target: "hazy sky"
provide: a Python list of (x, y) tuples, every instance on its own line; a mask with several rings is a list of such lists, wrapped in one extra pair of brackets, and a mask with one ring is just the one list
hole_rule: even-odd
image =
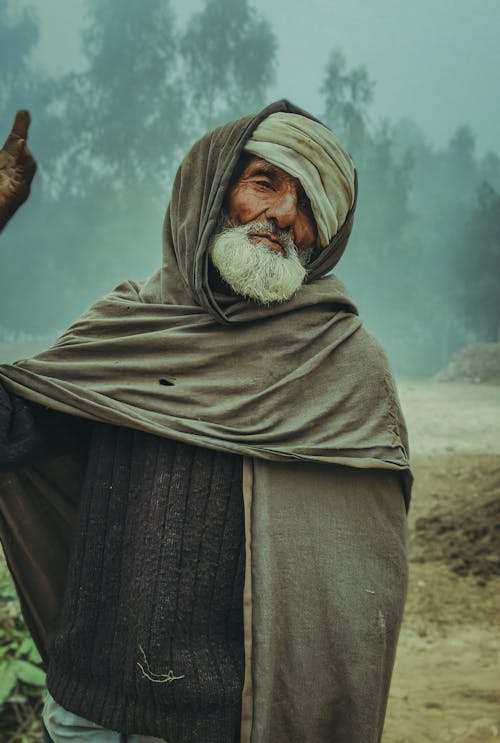
[[(279, 62), (277, 79), (270, 98), (286, 97), (317, 114), (321, 114), (321, 99), (318, 91), (329, 52), (334, 46), (342, 49), (350, 66), (365, 65), (376, 84), (373, 110), (375, 118), (383, 117), (393, 121), (406, 115), (416, 122), (430, 141), (440, 145), (447, 141), (458, 125), (468, 123), (477, 133), (479, 153), (489, 149), (500, 151), (500, 0), (344, 0), (249, 0), (270, 21), (279, 40)], [(42, 35), (35, 62), (55, 71), (79, 66), (78, 31), (83, 19), (84, 0), (15, 0), (15, 7), (35, 6), (42, 23)], [(201, 6), (201, 0), (173, 0), (172, 4), (181, 22)]]

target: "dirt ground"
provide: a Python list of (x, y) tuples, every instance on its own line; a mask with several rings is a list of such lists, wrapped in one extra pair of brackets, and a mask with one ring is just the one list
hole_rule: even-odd
[(463, 383), (420, 382), (399, 382), (398, 386), (409, 429), (415, 478), (415, 486), (409, 519), (411, 564), (408, 600), (400, 640), (383, 739), (383, 743), (419, 743), (440, 741), (484, 743), (500, 739), (500, 386)]

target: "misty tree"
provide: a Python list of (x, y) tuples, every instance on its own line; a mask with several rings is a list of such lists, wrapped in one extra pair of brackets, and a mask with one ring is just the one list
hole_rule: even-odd
[(246, 0), (205, 0), (202, 10), (191, 17), (182, 39), (181, 50), (184, 66), (185, 85), (189, 98), (189, 110), (194, 130), (199, 134), (226, 120), (260, 109), (266, 102), (267, 90), (274, 77), (277, 43), (275, 36), (269, 24)]
[(465, 323), (474, 334), (475, 340), (481, 342), (500, 342), (500, 195), (489, 183), (485, 182), (478, 189), (476, 206), (470, 213), (466, 223), (456, 252), (454, 269), (460, 286), (460, 299)]
[[(1, 118), (0, 123), (2, 143), (11, 127), (17, 110), (28, 107), (37, 123), (31, 130), (30, 139), (36, 149), (38, 160), (44, 161), (44, 166), (51, 159), (50, 150), (51, 133), (48, 123), (48, 101), (54, 97), (55, 86), (53, 82), (31, 63), (31, 56), (39, 40), (38, 18), (32, 9), (16, 9), (14, 3), (7, 0), (0, 0), (0, 110)], [(40, 176), (35, 185), (36, 190), (40, 188)]]
[(470, 325), (463, 311), (462, 293), (456, 268), (457, 250), (462, 240), (466, 222), (476, 200), (476, 194), (481, 181), (481, 173), (475, 149), (475, 136), (469, 127), (461, 126), (454, 132), (445, 146), (439, 149), (433, 146), (422, 137), (416, 137), (406, 124), (398, 127), (397, 137), (401, 145), (411, 149), (414, 163), (412, 181), (409, 197), (410, 208), (415, 217), (410, 227), (410, 237), (419, 244), (425, 293), (420, 304), (419, 312), (423, 330), (427, 327), (426, 351), (435, 368), (446, 364), (453, 352), (470, 341)]
[[(28, 96), (34, 92), (35, 88), (28, 64), (28, 59), (38, 40), (38, 29), (36, 21), (28, 12), (13, 13), (10, 4), (7, 0), (0, 0), (0, 110), (12, 114), (19, 106), (18, 100), (27, 100)], [(3, 126), (7, 122), (2, 122)]]
[(82, 32), (82, 49), (86, 63), (84, 72), (66, 77), (62, 106), (68, 135), (67, 152), (73, 163), (77, 161), (83, 169), (79, 185), (71, 184), (71, 188), (83, 190), (100, 181), (115, 192), (127, 191), (130, 184), (165, 185), (166, 175), (182, 144), (184, 128), (182, 91), (178, 83), (177, 38), (174, 15), (168, 0), (148, 0), (140, 4), (133, 0), (123, 0), (119, 3), (108, 0), (87, 0), (87, 23)]
[(497, 153), (489, 150), (482, 159), (479, 165), (479, 173), (478, 175), (481, 182), (487, 182), (498, 192), (500, 192), (500, 155)]
[(354, 229), (349, 248), (337, 271), (356, 298), (367, 323), (388, 346), (395, 349), (413, 342), (418, 333), (415, 323), (414, 307), (408, 307), (420, 293), (419, 272), (421, 268), (415, 240), (409, 239), (409, 229), (414, 218), (408, 202), (412, 179), (413, 159), (407, 148), (400, 147), (393, 128), (386, 122), (370, 124), (370, 110), (375, 85), (364, 67), (349, 68), (343, 54), (335, 48), (329, 58), (321, 88), (324, 104), (323, 120), (336, 132), (353, 157), (359, 180), (358, 205)]
[(370, 109), (374, 87), (365, 68), (348, 66), (342, 53), (334, 49), (328, 61), (321, 89), (324, 102), (324, 118), (351, 151), (358, 171), (360, 186), (358, 212), (350, 247), (338, 270), (357, 299), (368, 325), (375, 330), (395, 357), (401, 358), (399, 369), (407, 374), (434, 371), (446, 364), (451, 354), (474, 337), (478, 340), (496, 339), (498, 331), (498, 245), (495, 229), (498, 205), (496, 192), (482, 187), (477, 208), (473, 206), (482, 179), (497, 184), (500, 180), (500, 159), (496, 153), (490, 153), (479, 162), (475, 151), (475, 135), (467, 125), (458, 127), (445, 147), (437, 149), (428, 143), (414, 122), (402, 121), (394, 126), (371, 122)]
[(451, 181), (455, 181), (466, 185), (474, 183), (477, 177), (477, 169), (475, 147), (475, 136), (469, 126), (460, 126), (455, 132), (451, 138), (444, 156), (445, 165), (447, 169)]
[(372, 102), (375, 85), (374, 81), (370, 80), (367, 70), (362, 65), (349, 69), (344, 55), (339, 49), (333, 49), (327, 62), (323, 82), (320, 89), (324, 100), (324, 110), (322, 119), (337, 134), (348, 150), (356, 157), (361, 156), (369, 119), (369, 107)]

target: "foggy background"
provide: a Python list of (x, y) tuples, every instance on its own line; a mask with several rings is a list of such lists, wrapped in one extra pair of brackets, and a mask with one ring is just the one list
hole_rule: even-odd
[(175, 169), (191, 143), (209, 128), (285, 96), (320, 118), (336, 132), (353, 156), (360, 185), (359, 206), (349, 247), (336, 272), (353, 295), (367, 326), (382, 339), (397, 374), (411, 376), (430, 375), (446, 364), (452, 352), (468, 344), (500, 341), (500, 150), (499, 135), (500, 3), (495, 0), (422, 0), (418, 4), (396, 0), (310, 0), (306, 3), (233, 0), (16, 0), (0, 0), (0, 138), (7, 136), (16, 109), (28, 107), (33, 117), (29, 143), (39, 165), (30, 200), (2, 233), (0, 263), (0, 342), (43, 336), (51, 340), (91, 303), (126, 278), (142, 279), (158, 268), (161, 257), (161, 226)]

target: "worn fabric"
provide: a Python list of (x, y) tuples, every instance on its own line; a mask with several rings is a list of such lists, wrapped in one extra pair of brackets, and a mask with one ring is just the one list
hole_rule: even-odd
[(313, 460), (323, 463), (345, 463), (357, 467), (407, 468), (405, 432), (396, 392), (384, 354), (376, 340), (366, 332), (347, 297), (341, 293), (333, 276), (301, 289), (298, 298), (276, 308), (249, 308), (253, 320), (223, 326), (198, 308), (141, 302), (132, 284), (126, 284), (93, 306), (62, 338), (54, 348), (32, 359), (0, 368), (0, 380), (16, 394), (65, 413), (87, 417), (217, 449), (276, 460)]
[[(251, 629), (246, 635), (250, 695), (244, 697), (241, 743), (380, 743), (407, 586), (406, 518), (399, 477), (395, 472), (365, 470), (336, 466), (318, 468), (309, 462), (290, 468), (285, 464), (263, 461), (255, 468), (255, 460), (246, 459), (244, 473), (247, 506), (251, 571), (248, 575), (249, 587), (245, 586), (245, 609), (252, 619), (244, 624)], [(285, 482), (289, 489), (280, 489)]]
[(336, 136), (325, 126), (300, 115), (287, 113), (274, 113), (261, 122), (245, 145), (245, 152), (259, 157), (275, 165), (291, 175), (299, 179), (310, 201), (318, 232), (319, 243), (322, 247), (327, 246), (344, 221), (354, 202), (355, 190), (355, 169), (350, 157)]

